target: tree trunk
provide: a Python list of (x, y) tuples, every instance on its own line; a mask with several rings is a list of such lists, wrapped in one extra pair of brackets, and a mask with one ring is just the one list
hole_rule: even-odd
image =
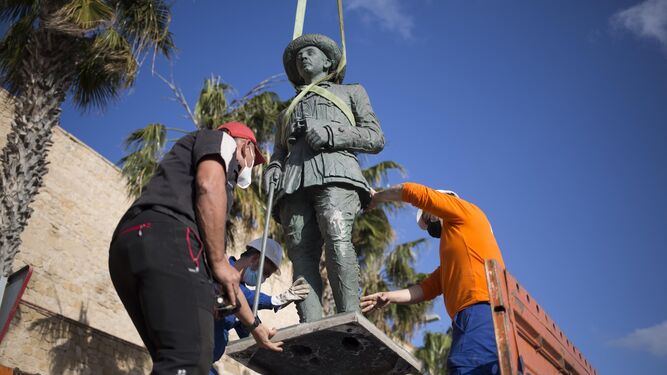
[(7, 136), (7, 142), (0, 155), (1, 170), (0, 175), (0, 259), (1, 275), (8, 275), (12, 269), (12, 265), (21, 244), (21, 235), (33, 211), (30, 206), (43, 183), (43, 178), (47, 171), (47, 156), (52, 142), (53, 128), (59, 124), (61, 105), (65, 99), (66, 77), (57, 73), (64, 71), (58, 67), (64, 60), (59, 60), (62, 53), (56, 48), (52, 48), (46, 36), (41, 39), (37, 34), (26, 46), (28, 57), (24, 62), (22, 91), (15, 97), (15, 110), (10, 132)]

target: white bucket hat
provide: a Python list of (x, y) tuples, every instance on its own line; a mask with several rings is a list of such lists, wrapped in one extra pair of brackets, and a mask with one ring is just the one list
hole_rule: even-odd
[[(423, 211), (424, 210), (420, 209), (417, 211), (416, 220), (418, 225), (420, 229), (425, 230), (427, 229), (427, 224), (422, 219)], [(439, 192), (454, 196), (455, 197), (459, 198), (459, 196), (456, 192), (449, 190), (436, 190)]]
[[(273, 263), (276, 268), (275, 275), (281, 275), (280, 267), (282, 259), (283, 254), (283, 250), (279, 243), (272, 239), (268, 238), (266, 246), (265, 257)], [(254, 240), (247, 244), (247, 246), (261, 252), (261, 243), (263, 239), (259, 238)]]

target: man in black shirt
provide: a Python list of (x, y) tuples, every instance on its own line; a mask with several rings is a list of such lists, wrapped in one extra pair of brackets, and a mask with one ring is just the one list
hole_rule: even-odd
[(214, 302), (213, 281), (218, 282), (230, 301), (235, 301), (239, 308), (236, 316), (251, 332), (260, 346), (271, 350), (282, 351), (281, 344), (269, 341), (276, 331), (265, 328), (253, 314), (239, 287), (240, 275), (229, 263), (225, 250), (225, 235), (226, 219), (232, 204), (234, 185), (246, 189), (250, 184), (252, 166), (265, 163), (252, 131), (242, 123), (227, 123), (214, 130), (202, 129), (189, 134), (178, 140), (162, 160), (155, 175), (118, 224), (110, 245), (109, 266), (112, 283), (153, 359), (153, 374), (202, 375), (207, 373), (213, 356), (213, 312)]

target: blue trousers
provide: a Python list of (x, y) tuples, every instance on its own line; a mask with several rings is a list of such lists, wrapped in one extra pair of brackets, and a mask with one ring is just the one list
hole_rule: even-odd
[(447, 362), (448, 375), (500, 375), (491, 309), (489, 303), (479, 303), (470, 306), (457, 313), (452, 322), (452, 344)]

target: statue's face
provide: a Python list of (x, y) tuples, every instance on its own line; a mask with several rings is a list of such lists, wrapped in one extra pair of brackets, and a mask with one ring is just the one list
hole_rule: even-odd
[(331, 62), (323, 52), (318, 48), (314, 46), (308, 46), (301, 49), (297, 54), (296, 63), (297, 71), (302, 78), (312, 77), (322, 72), (327, 72), (331, 66)]

